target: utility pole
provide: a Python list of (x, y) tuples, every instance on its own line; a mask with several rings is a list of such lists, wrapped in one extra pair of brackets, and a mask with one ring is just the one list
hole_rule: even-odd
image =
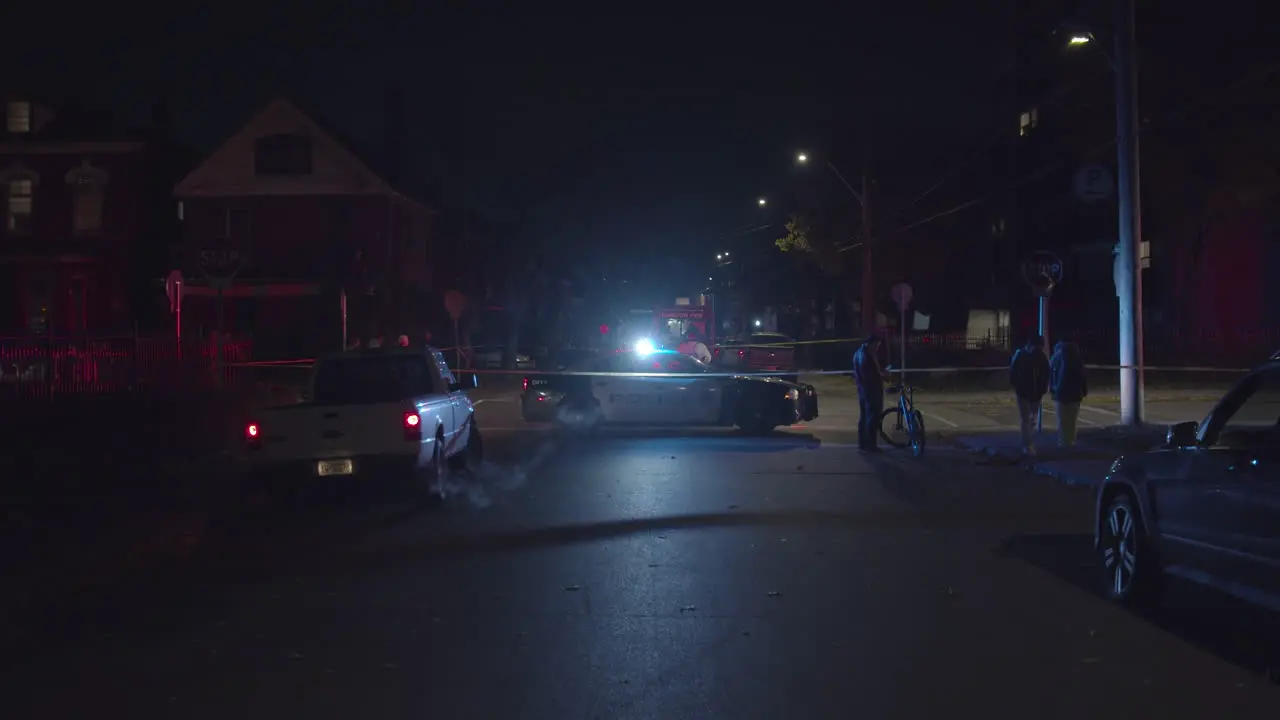
[(872, 258), (872, 229), (869, 191), (870, 187), (868, 172), (864, 170), (861, 181), (861, 192), (859, 196), (861, 208), (861, 229), (863, 250), (862, 255), (862, 283), (861, 304), (862, 328), (864, 337), (875, 330), (875, 313), (874, 302), (875, 296), (873, 279)]
[(1115, 45), (1116, 104), (1118, 164), (1118, 255), (1114, 272), (1119, 309), (1120, 409), (1122, 425), (1139, 426), (1144, 420), (1143, 323), (1141, 252), (1141, 227), (1139, 153), (1138, 72), (1136, 53), (1135, 0), (1121, 0), (1117, 5), (1119, 12)]

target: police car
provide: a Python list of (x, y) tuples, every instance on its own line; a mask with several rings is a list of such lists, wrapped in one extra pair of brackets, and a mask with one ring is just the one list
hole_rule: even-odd
[(527, 422), (553, 422), (568, 429), (589, 430), (604, 424), (736, 426), (749, 432), (760, 433), (814, 419), (818, 416), (817, 391), (811, 386), (770, 377), (721, 375), (696, 358), (670, 350), (638, 350), (592, 359), (559, 373), (531, 375), (523, 378), (522, 415)]

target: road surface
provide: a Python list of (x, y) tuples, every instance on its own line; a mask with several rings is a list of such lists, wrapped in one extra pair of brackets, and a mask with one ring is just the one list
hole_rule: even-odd
[(859, 455), (847, 430), (815, 426), (764, 439), (740, 437), (730, 431), (613, 431), (587, 444), (563, 444), (516, 422), (513, 403), (493, 400), (479, 406), (491, 462), (441, 509), (424, 510), (397, 494), (356, 494), (279, 519), (278, 533), (229, 537), (192, 586), (128, 594), (74, 637), (26, 659), (4, 673), (0, 717), (309, 718), (917, 718), (979, 713), (987, 717), (1083, 718), (1182, 717), (1280, 718), (1280, 690), (1267, 678), (1280, 665), (1280, 633), (1272, 616), (1181, 587), (1154, 616), (1138, 616), (1108, 604), (1089, 590), (1090, 494), (1005, 467), (978, 466), (970, 455), (939, 446), (927, 459)]
[[(1019, 427), (1016, 406), (1010, 393), (964, 393), (919, 391), (914, 395), (917, 408), (924, 414), (926, 427), (932, 433), (955, 435), (1014, 430)], [(1144, 404), (1147, 423), (1162, 425), (1189, 420), (1202, 421), (1216, 402), (1207, 392), (1189, 393), (1191, 399), (1181, 400), (1166, 399), (1150, 400)], [(858, 414), (856, 397), (849, 392), (819, 395), (820, 417), (800, 428), (806, 431), (818, 432), (856, 429)], [(519, 418), (517, 392), (490, 395), (483, 403), (495, 410), (493, 426), (509, 431), (528, 431), (528, 426)], [(1120, 423), (1119, 403), (1093, 400), (1081, 406), (1079, 428), (1101, 427)], [(1057, 421), (1052, 402), (1045, 402), (1045, 430), (1057, 430)], [(886, 394), (886, 405), (898, 402), (896, 394)]]

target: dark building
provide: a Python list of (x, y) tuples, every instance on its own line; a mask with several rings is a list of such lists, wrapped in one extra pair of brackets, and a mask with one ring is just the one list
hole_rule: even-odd
[(392, 184), (394, 153), (358, 154), (354, 143), (318, 122), (287, 99), (275, 99), (173, 188), (182, 229), (177, 263), (184, 277), (183, 325), (187, 332), (205, 332), (217, 329), (216, 280), (225, 279), (223, 321), (228, 332), (252, 336), (256, 354), (289, 355), (339, 348), (342, 339), (406, 333), (415, 337), (441, 323), (443, 286), (453, 278), (439, 271), (436, 260), (436, 210)]
[(124, 132), (88, 112), (18, 94), (6, 94), (5, 123), (0, 132), (0, 187), (4, 195), (4, 221), (0, 234), (0, 333), (11, 336), (52, 334), (61, 336), (122, 334), (133, 331), (135, 291), (140, 268), (137, 257), (150, 230), (146, 180), (148, 163), (147, 144), (143, 134)]

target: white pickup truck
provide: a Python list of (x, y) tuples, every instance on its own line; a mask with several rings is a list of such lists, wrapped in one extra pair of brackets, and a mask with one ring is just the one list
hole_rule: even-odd
[(251, 470), (268, 482), (339, 479), (343, 477), (409, 479), (436, 497), (444, 498), (447, 469), (461, 469), (478, 462), (482, 448), (473, 405), (459, 379), (466, 376), (474, 388), (474, 375), (453, 375), (439, 350), (392, 347), (341, 352), (318, 360), (313, 368), (308, 390), (301, 403), (261, 410), (243, 429)]

